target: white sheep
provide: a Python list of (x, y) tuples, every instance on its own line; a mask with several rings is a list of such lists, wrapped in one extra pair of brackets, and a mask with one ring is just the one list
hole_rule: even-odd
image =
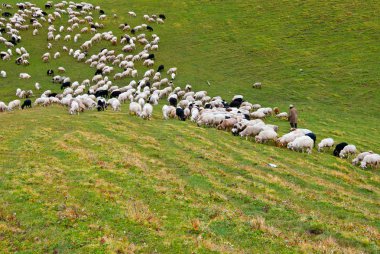
[(32, 77), (28, 74), (26, 73), (20, 73), (19, 76), (20, 79), (28, 79)]
[(262, 87), (262, 83), (261, 82), (257, 82), (253, 84), (252, 87), (255, 88), (261, 89)]
[(37, 81), (35, 84), (35, 86), (36, 90), (40, 90), (40, 85)]
[(314, 145), (314, 141), (308, 136), (300, 136), (302, 137), (298, 137), (293, 141), (288, 143), (287, 148), (296, 151), (300, 151), (304, 152), (305, 149), (306, 151), (306, 152), (310, 154), (312, 151)]
[(0, 101), (0, 112), (4, 112), (4, 111), (8, 110), (8, 108), (6, 104), (4, 102)]
[(72, 114), (78, 114), (79, 116), (80, 106), (79, 108), (79, 103), (77, 101), (73, 100), (71, 103), (70, 107), (69, 112), (72, 116)]
[(354, 160), (353, 158), (352, 164), (355, 165), (359, 165), (364, 158), (364, 157), (368, 155), (373, 154), (373, 152), (371, 151), (367, 151), (369, 152), (363, 152), (357, 155), (357, 156)]
[(114, 111), (119, 111), (121, 110), (121, 106), (120, 102), (117, 98), (113, 98), (109, 100), (108, 102), (109, 106), (110, 104), (112, 109)]
[(277, 139), (277, 133), (272, 129), (265, 129), (265, 130), (260, 132), (255, 138), (255, 141), (258, 143), (264, 143), (270, 140), (276, 141)]
[(14, 100), (10, 102), (9, 102), (8, 106), (8, 110), (10, 111), (16, 108), (20, 109), (21, 108), (21, 104), (20, 100)]
[(3, 70), (0, 71), (0, 75), (2, 78), (6, 78), (7, 77), (7, 73)]
[(254, 126), (247, 126), (244, 130), (239, 133), (240, 136), (242, 137), (246, 137), (247, 140), (249, 136), (250, 137), (253, 137), (257, 135), (263, 130), (262, 126), (252, 125)]
[(318, 152), (320, 152), (323, 148), (327, 147), (330, 148), (334, 146), (334, 140), (331, 138), (326, 138), (322, 140), (321, 141), (318, 145)]
[(139, 116), (141, 113), (142, 109), (139, 103), (135, 102), (131, 102), (129, 106), (129, 112), (130, 114)]
[(339, 156), (341, 158), (345, 158), (350, 156), (348, 155), (355, 154), (357, 151), (356, 146), (354, 145), (348, 145), (346, 146), (340, 151)]
[(278, 114), (275, 116), (278, 118), (284, 119), (288, 119), (288, 113), (286, 112), (282, 112)]
[(141, 118), (150, 120), (151, 116), (152, 118), (153, 109), (152, 105), (148, 103), (146, 103), (143, 107), (142, 111), (140, 115)]
[(361, 166), (364, 170), (364, 168), (367, 168), (367, 166), (372, 166), (370, 167), (377, 168), (380, 164), (380, 155), (378, 154), (370, 154), (366, 156), (362, 159)]
[(166, 120), (170, 118), (174, 118), (176, 115), (176, 108), (173, 106), (164, 105), (162, 109), (163, 117)]

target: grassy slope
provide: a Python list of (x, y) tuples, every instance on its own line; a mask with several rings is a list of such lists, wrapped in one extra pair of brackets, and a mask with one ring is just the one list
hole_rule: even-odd
[[(265, 249), (269, 252), (309, 252), (335, 249), (342, 252), (379, 251), (379, 171), (363, 171), (350, 165), (348, 161), (338, 160), (326, 154), (303, 155), (270, 146), (258, 145), (212, 129), (197, 128), (193, 124), (174, 121), (162, 121), (156, 109), (154, 121), (146, 122), (122, 113), (105, 113), (87, 112), (77, 117), (68, 116), (59, 106), (47, 109), (35, 108), (30, 111), (0, 114), (3, 127), (0, 132), (2, 168), (0, 194), (0, 250), (49, 251), (56, 248), (61, 252), (116, 251), (169, 252), (250, 252)], [(191, 84), (198, 89), (206, 89), (213, 95), (231, 96), (236, 93), (244, 94), (250, 101), (285, 109), (288, 103), (295, 103), (301, 112), (301, 125), (313, 130), (320, 136), (330, 136), (357, 144), (360, 149), (377, 149), (380, 145), (378, 128), (379, 74), (376, 68), (379, 61), (377, 23), (373, 16), (379, 9), (375, 4), (358, 2), (327, 4), (311, 1), (276, 3), (236, 1), (174, 1), (132, 1), (128, 4), (117, 1), (103, 1), (103, 9), (119, 13), (119, 21), (108, 21), (108, 31), (125, 20), (134, 24), (141, 23), (141, 19), (132, 20), (124, 14), (133, 9), (139, 14), (164, 12), (169, 18), (166, 24), (155, 28), (161, 40), (158, 62), (179, 67), (177, 85)], [(17, 87), (30, 88), (38, 80), (45, 89), (55, 87), (49, 83), (39, 59), (45, 49), (45, 36), (23, 44), (32, 54), (31, 65), (26, 68), (0, 62), (0, 69), (6, 69), (10, 78), (0, 81), (0, 100), (10, 101)], [(66, 56), (48, 66), (65, 66), (71, 78), (82, 80), (94, 72), (83, 64), (67, 65), (73, 61)], [(30, 72), (33, 78), (29, 81), (18, 81), (18, 72)], [(254, 81), (263, 81), (265, 88), (259, 91), (250, 87)], [(284, 133), (287, 123), (271, 120), (281, 126)], [(275, 170), (266, 165), (270, 162), (280, 165)], [(322, 230), (322, 234), (314, 236), (307, 232)]]

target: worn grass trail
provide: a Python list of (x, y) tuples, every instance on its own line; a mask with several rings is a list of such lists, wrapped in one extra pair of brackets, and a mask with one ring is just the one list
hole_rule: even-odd
[[(43, 253), (55, 250), (59, 253), (214, 253), (290, 253), (299, 252), (376, 253), (380, 251), (379, 232), (380, 181), (379, 170), (362, 170), (351, 165), (350, 161), (332, 157), (330, 152), (306, 155), (267, 145), (259, 145), (213, 129), (196, 127), (193, 123), (161, 120), (160, 107), (156, 107), (152, 122), (127, 115), (127, 104), (120, 113), (87, 111), (79, 116), (69, 116), (66, 108), (55, 106), (0, 114), (0, 252)], [(142, 24), (142, 14), (165, 13), (168, 18), (164, 25), (153, 27), (161, 39), (156, 65), (163, 63), (166, 67), (177, 66), (179, 70), (175, 83), (182, 87), (189, 82), (197, 90), (207, 90), (211, 96), (220, 95), (228, 99), (235, 94), (243, 94), (247, 100), (267, 106), (277, 106), (284, 111), (291, 102), (300, 110), (300, 126), (313, 130), (319, 138), (328, 137), (355, 144), (359, 149), (380, 152), (379, 126), (380, 76), (378, 71), (379, 53), (379, 21), (375, 18), (380, 9), (376, 1), (335, 1), (327, 3), (313, 0), (278, 3), (269, 1), (126, 1), (106, 0), (99, 3), (107, 14), (118, 13), (118, 20), (105, 20), (105, 31), (113, 30), (116, 35), (122, 34), (117, 28), (119, 23)], [(82, 80), (91, 77), (95, 71), (65, 55), (47, 64), (41, 63), (40, 57), (46, 50), (46, 27), (34, 38), (31, 31), (24, 32), (22, 45), (31, 53), (30, 66), (17, 66), (12, 62), (0, 62), (0, 68), (7, 71), (8, 79), (0, 79), (0, 100), (7, 102), (15, 98), (15, 88), (34, 89), (34, 82), (40, 82), (43, 90), (61, 91), (46, 75), (46, 69), (64, 66), (72, 80)], [(288, 131), (288, 123), (270, 118), (267, 122), (280, 125), (280, 135)], [(52, 52), (61, 51), (62, 46), (79, 47), (73, 43), (55, 42)], [(18, 79), (19, 72), (28, 72), (33, 78), (27, 81)], [(257, 81), (264, 82), (263, 90), (252, 90), (251, 84)], [(135, 20), (127, 16), (129, 9), (139, 14)], [(93, 53), (109, 44), (97, 44), (89, 53)], [(130, 83), (126, 80), (114, 82), (120, 86)], [(83, 35), (80, 43), (84, 42), (91, 35)], [(277, 168), (268, 167), (268, 163), (277, 164)], [(140, 74), (147, 69), (139, 67)]]

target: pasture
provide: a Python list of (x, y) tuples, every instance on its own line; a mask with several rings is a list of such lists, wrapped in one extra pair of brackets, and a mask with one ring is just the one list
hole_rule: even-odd
[[(364, 169), (351, 165), (351, 160), (332, 157), (331, 152), (304, 154), (266, 144), (258, 144), (213, 128), (199, 127), (190, 121), (162, 120), (161, 108), (166, 102), (164, 98), (154, 109), (153, 119), (149, 121), (128, 115), (128, 103), (123, 104), (121, 112), (88, 110), (78, 115), (69, 115), (67, 108), (57, 105), (0, 113), (0, 253), (284, 253), (376, 253), (380, 251), (379, 217), (380, 184), (379, 169)], [(174, 86), (191, 84), (194, 90), (206, 90), (210, 96), (220, 95), (228, 101), (236, 94), (242, 94), (247, 101), (287, 111), (289, 103), (295, 104), (299, 111), (299, 125), (316, 133), (319, 140), (326, 137), (355, 144), (360, 151), (372, 150), (379, 153), (380, 84), (379, 59), (379, 22), (376, 16), (380, 8), (376, 2), (348, 1), (319, 2), (314, 0), (277, 3), (273, 1), (132, 1), (107, 0), (90, 2), (100, 5), (108, 17), (103, 21), (105, 28), (99, 31), (111, 31), (118, 36), (124, 34), (117, 26), (126, 22), (134, 26), (145, 22), (141, 15), (165, 13), (167, 19), (164, 24), (151, 24), (160, 39), (154, 70), (161, 64), (179, 69)], [(94, 76), (95, 69), (76, 61), (61, 50), (64, 45), (77, 48), (93, 35), (84, 34), (78, 43), (61, 41), (53, 42), (52, 53), (60, 51), (62, 56), (47, 63), (41, 62), (41, 57), (47, 50), (47, 25), (43, 26), (38, 36), (32, 36), (32, 30), (21, 32), (22, 40), (20, 44), (30, 52), (30, 66), (18, 66), (12, 61), (0, 61), (0, 69), (7, 72), (8, 78), (0, 78), (0, 101), (8, 102), (15, 99), (16, 88), (31, 89), (36, 93), (32, 101), (45, 90), (62, 91), (46, 74), (46, 70), (63, 66), (72, 80), (83, 80)], [(281, 135), (289, 131), (288, 122), (270, 117), (265, 122), (279, 125)], [(89, 49), (90, 55), (105, 47), (116, 50), (121, 47), (102, 42)], [(27, 80), (18, 79), (22, 71), (33, 76)], [(131, 79), (113, 81), (118, 86), (127, 85)], [(254, 82), (263, 82), (263, 89), (252, 89)], [(63, 17), (55, 26), (65, 25), (67, 18)], [(41, 84), (41, 91), (34, 90), (35, 81)], [(140, 75), (149, 68), (137, 66)], [(133, 10), (138, 15), (135, 19), (127, 13)], [(43, 8), (44, 1), (32, 1)], [(278, 168), (271, 168), (268, 163), (276, 164)], [(0, 51), (6, 50), (2, 43)]]

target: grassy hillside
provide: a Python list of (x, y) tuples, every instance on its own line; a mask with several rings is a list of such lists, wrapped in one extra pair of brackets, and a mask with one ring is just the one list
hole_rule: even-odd
[[(380, 185), (379, 170), (362, 170), (327, 153), (300, 154), (268, 145), (259, 145), (214, 129), (200, 128), (189, 122), (163, 121), (158, 106), (152, 121), (145, 121), (127, 114), (127, 104), (120, 112), (86, 112), (78, 116), (70, 116), (65, 108), (56, 106), (0, 114), (2, 126), (0, 132), (0, 251), (7, 253), (39, 253), (55, 251), (59, 253), (213, 253), (288, 253), (301, 252), (376, 253), (380, 251), (379, 216)], [(371, 149), (379, 153), (379, 105), (380, 97), (378, 64), (379, 60), (379, 22), (376, 16), (380, 8), (375, 1), (337, 1), (326, 3), (318, 1), (286, 1), (281, 4), (271, 1), (112, 1), (98, 1), (107, 14), (118, 13), (118, 20), (108, 19), (104, 31), (112, 30), (119, 36), (118, 24), (126, 22), (136, 25), (143, 23), (142, 14), (165, 13), (168, 19), (165, 24), (152, 26), (161, 39), (156, 65), (175, 66), (179, 69), (175, 84), (182, 86), (189, 82), (196, 90), (205, 89), (211, 96), (220, 95), (228, 99), (235, 94), (243, 94), (249, 101), (286, 110), (288, 103), (295, 103), (300, 112), (300, 125), (314, 131), (319, 138), (328, 137), (355, 144), (361, 150)], [(0, 80), (0, 100), (7, 102), (15, 98), (15, 88), (34, 89), (34, 82), (40, 82), (43, 89), (60, 90), (46, 75), (46, 69), (64, 66), (72, 80), (90, 78), (95, 70), (82, 63), (76, 63), (68, 55), (44, 65), (39, 58), (46, 50), (46, 26), (37, 38), (28, 31), (23, 34), (23, 45), (31, 53), (30, 66), (25, 67), (0, 61), (0, 68), (7, 71), (9, 78)], [(288, 122), (270, 119), (268, 121), (279, 125), (281, 135), (288, 130)], [(27, 81), (18, 79), (19, 72), (28, 72), (33, 78)], [(75, 43), (54, 43), (53, 53), (65, 45), (74, 47)], [(264, 82), (263, 90), (254, 90), (251, 86), (256, 81)], [(126, 14), (132, 9), (139, 15), (135, 20)], [(92, 53), (109, 44), (101, 44), (91, 49)], [(122, 86), (130, 81), (114, 82)], [(268, 163), (277, 164), (277, 168), (268, 167)]]

